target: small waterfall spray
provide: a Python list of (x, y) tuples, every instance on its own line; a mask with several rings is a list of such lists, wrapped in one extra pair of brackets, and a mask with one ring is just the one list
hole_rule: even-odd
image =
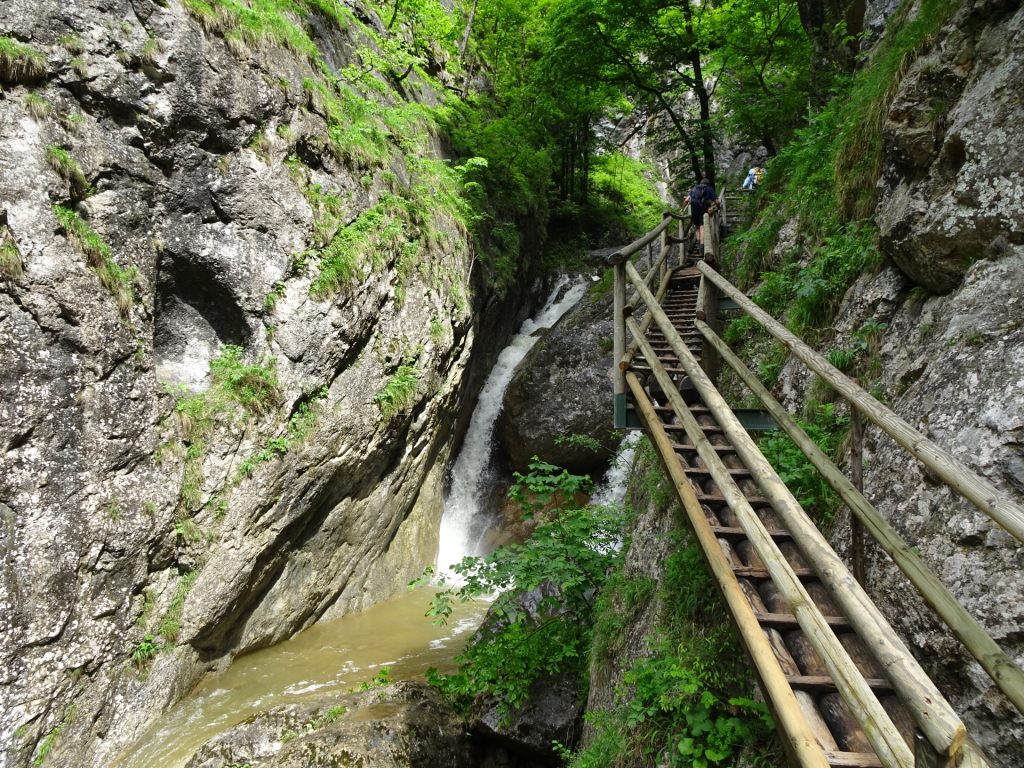
[(511, 342), (500, 354), (481, 392), (463, 444), (452, 470), (452, 481), (441, 522), (437, 570), (443, 573), (467, 555), (479, 555), (480, 542), (490, 523), (490, 517), (480, 512), (489, 482), (493, 481), (492, 458), (492, 443), (494, 428), (502, 406), (503, 397), (516, 368), (538, 339), (531, 335), (538, 329), (550, 327), (583, 297), (587, 287), (582, 281), (561, 294), (570, 279), (563, 275), (553, 289), (544, 306), (536, 316), (525, 321)]

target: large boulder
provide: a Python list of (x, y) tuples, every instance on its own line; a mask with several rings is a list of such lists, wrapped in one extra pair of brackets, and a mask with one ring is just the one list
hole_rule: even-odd
[[(612, 433), (612, 389), (608, 374), (612, 364), (612, 299), (610, 295), (586, 296), (540, 339), (522, 361), (506, 391), (499, 426), (502, 442), (513, 470), (525, 470), (534, 454), (577, 473), (594, 473), (604, 469), (618, 441)], [(599, 451), (571, 442), (558, 442), (559, 438), (581, 434), (597, 440), (604, 449)]]
[(1024, 241), (1024, 124), (1021, 118), (1019, 85), (1024, 79), (1024, 13), (1017, 3), (974, 0), (959, 9), (932, 49), (914, 61), (901, 81), (887, 115), (884, 130), (886, 155), (878, 217), (882, 251), (917, 283), (937, 292), (948, 292), (960, 282), (970, 264), (982, 257), (1002, 257)]
[(472, 745), (458, 716), (434, 689), (424, 684), (401, 682), (384, 687), (345, 695), (310, 704), (289, 704), (257, 715), (209, 741), (189, 761), (186, 768), (220, 768), (226, 765), (245, 765), (251, 768), (325, 768), (346, 765), (370, 766), (378, 768), (469, 768), (476, 765)]

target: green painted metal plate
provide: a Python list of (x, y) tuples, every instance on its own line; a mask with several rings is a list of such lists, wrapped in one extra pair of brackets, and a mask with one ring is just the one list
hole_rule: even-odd
[(741, 310), (740, 306), (733, 300), (727, 297), (719, 297), (717, 301), (717, 306), (720, 311), (726, 311)]
[(778, 428), (772, 416), (767, 411), (760, 409), (734, 409), (733, 412), (747, 431), (770, 431)]

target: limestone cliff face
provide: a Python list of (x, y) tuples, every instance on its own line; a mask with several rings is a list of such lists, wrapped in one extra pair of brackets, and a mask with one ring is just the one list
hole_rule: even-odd
[[(886, 155), (878, 211), (882, 248), (893, 261), (876, 275), (865, 276), (850, 290), (835, 324), (837, 346), (847, 345), (868, 320), (889, 326), (878, 348), (882, 371), (878, 387), (893, 410), (1018, 502), (1024, 499), (1024, 257), (1021, 155), (1024, 112), (1018, 91), (1024, 59), (1020, 33), (1024, 17), (1018, 3), (965, 3), (901, 81), (885, 124)], [(952, 492), (873, 426), (866, 434), (865, 487), (870, 500), (1019, 665), (1024, 663), (1024, 548), (988, 518)], [(1024, 765), (1024, 721), (881, 551), (870, 548), (870, 592), (998, 765)], [(801, 407), (812, 382), (803, 365), (791, 360), (782, 372), (781, 387), (787, 402)], [(833, 535), (837, 549), (845, 550), (849, 536), (845, 521)]]
[(980, 0), (964, 3), (936, 42), (913, 62), (900, 84), (885, 123), (886, 156), (878, 215), (883, 251), (916, 283), (937, 292), (946, 292), (957, 286), (970, 264), (981, 258), (999, 258), (1024, 246), (1024, 127), (1021, 123), (1020, 84), (1024, 78), (1024, 14), (1018, 2)]
[[(106, 765), (164, 705), (182, 696), (203, 672), (242, 651), (271, 644), (324, 617), (358, 608), (388, 595), (434, 557), (445, 463), (466, 392), (475, 335), (468, 237), (455, 215), (437, 203), (439, 142), (428, 121), (414, 115), (406, 136), (388, 119), (404, 89), (428, 103), (437, 97), (414, 73), (398, 87), (352, 89), (324, 76), (354, 62), (380, 20), (356, 3), (334, 3), (347, 25), (312, 13), (291, 20), (311, 44), (259, 42), (229, 20), (175, 0), (6, 0), (0, 9), (0, 35), (31, 46), (46, 66), (34, 74), (0, 66), (0, 242), (4, 256), (0, 300), (0, 555), (0, 713), (7, 765), (23, 766), (49, 749), (46, 765)], [(334, 281), (325, 277), (329, 261), (341, 254)], [(513, 309), (492, 330), (518, 322)], [(364, 141), (345, 142), (347, 129)]]

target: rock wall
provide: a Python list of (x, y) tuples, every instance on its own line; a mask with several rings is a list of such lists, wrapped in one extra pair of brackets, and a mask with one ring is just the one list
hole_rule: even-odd
[[(357, 609), (392, 594), (434, 557), (445, 465), (474, 382), (481, 377), (468, 238), (457, 218), (435, 205), (428, 162), (442, 145), (425, 122), (408, 137), (393, 136), (379, 119), (363, 155), (339, 150), (337, 104), (349, 92), (323, 75), (343, 69), (380, 21), (357, 3), (334, 3), (347, 27), (315, 14), (292, 20), (319, 52), (245, 35), (245, 30), (178, 0), (6, 0), (0, 9), (0, 35), (32, 46), (45, 63), (40, 74), (0, 65), (0, 243), (5, 257), (0, 274), (0, 553), (0, 730), (6, 753), (0, 765), (105, 766), (164, 707), (184, 695), (204, 671), (227, 664), (234, 654), (272, 644), (324, 617)], [(355, 225), (368, 210), (381, 213), (366, 229), (368, 244), (338, 281), (325, 287), (322, 271), (344, 225)], [(508, 331), (529, 308), (528, 285), (519, 294), (488, 303), (487, 332)], [(229, 357), (239, 347), (228, 383), (211, 379), (210, 366)], [(429, 104), (437, 95), (413, 73), (403, 88)], [(390, 85), (374, 102), (381, 111), (400, 106)]]
[[(877, 214), (883, 251), (891, 261), (876, 274), (864, 276), (849, 290), (834, 326), (837, 346), (848, 345), (867, 321), (888, 326), (876, 350), (881, 370), (876, 388), (898, 414), (1016, 501), (1024, 501), (1024, 307), (1024, 219), (1020, 125), (1024, 117), (1018, 87), (1024, 62), (1020, 40), (1024, 14), (1017, 3), (964, 3), (938, 35), (909, 66), (885, 120), (885, 156)], [(954, 493), (875, 427), (866, 429), (865, 488), (869, 499), (1019, 666), (1024, 666), (1024, 549), (1015, 539)], [(869, 590), (998, 767), (1024, 765), (1024, 719), (938, 620), (883, 552), (869, 545)], [(785, 402), (798, 410), (806, 402), (814, 377), (792, 358), (783, 369), (779, 387)], [(838, 551), (848, 550), (848, 519), (842, 519), (831, 537)], [(780, 238), (780, 248), (793, 246), (788, 227)]]

